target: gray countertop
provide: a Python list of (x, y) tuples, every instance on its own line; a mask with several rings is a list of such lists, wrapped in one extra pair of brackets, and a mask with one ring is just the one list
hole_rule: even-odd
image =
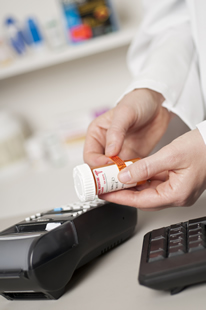
[[(49, 301), (9, 301), (0, 296), (0, 310), (31, 310), (46, 309), (50, 310), (54, 309), (91, 310), (91, 309), (100, 310), (110, 309), (115, 310), (157, 309), (165, 309), (169, 310), (178, 309), (196, 309), (205, 302), (205, 284), (198, 285), (186, 289), (178, 295), (171, 296), (169, 292), (156, 291), (140, 286), (137, 280), (141, 252), (142, 242), (144, 234), (150, 230), (190, 219), (204, 216), (206, 213), (206, 194), (203, 194), (193, 207), (187, 208), (172, 208), (156, 212), (147, 212), (139, 211), (139, 216), (137, 228), (133, 237), (121, 245), (76, 271), (66, 289), (65, 293), (59, 300)], [(11, 217), (0, 222), (0, 228), (1, 230), (23, 219), (21, 217), (10, 218)]]

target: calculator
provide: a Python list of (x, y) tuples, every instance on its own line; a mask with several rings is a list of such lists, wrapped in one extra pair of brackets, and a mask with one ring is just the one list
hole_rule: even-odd
[(144, 236), (138, 280), (140, 284), (153, 289), (170, 291), (172, 295), (178, 293), (188, 286), (206, 281), (206, 217), (194, 219), (185, 222), (177, 223), (173, 225), (153, 230), (149, 232)]
[(0, 295), (10, 300), (15, 300), (58, 299), (65, 291), (65, 287), (72, 277), (75, 270), (119, 245), (131, 237), (134, 232), (137, 222), (137, 209), (128, 206), (111, 203), (98, 199), (87, 203), (75, 202), (27, 217), (22, 221), (8, 228), (0, 233)]

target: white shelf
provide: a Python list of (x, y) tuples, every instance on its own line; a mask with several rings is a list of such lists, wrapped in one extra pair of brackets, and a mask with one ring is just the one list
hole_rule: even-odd
[(39, 69), (48, 67), (57, 64), (77, 59), (116, 48), (124, 46), (130, 43), (131, 40), (134, 35), (136, 29), (134, 26), (130, 26), (123, 29), (114, 33), (108, 34), (77, 45), (70, 45), (66, 47), (60, 51), (54, 51), (46, 50), (41, 53), (27, 56), (23, 57), (25, 58), (15, 60), (12, 64), (4, 68), (0, 68), (0, 80), (10, 77), (33, 71)]

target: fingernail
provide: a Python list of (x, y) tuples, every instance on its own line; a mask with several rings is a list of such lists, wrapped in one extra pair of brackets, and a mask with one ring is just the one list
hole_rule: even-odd
[(109, 159), (106, 164), (114, 164), (114, 162), (113, 161)]
[(130, 171), (126, 170), (128, 171), (124, 171), (123, 169), (123, 171), (119, 173), (118, 177), (120, 181), (120, 182), (125, 183), (129, 182), (131, 180), (131, 176)]

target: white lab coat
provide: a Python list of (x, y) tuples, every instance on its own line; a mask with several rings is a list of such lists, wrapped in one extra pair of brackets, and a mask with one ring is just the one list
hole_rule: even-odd
[(206, 14), (206, 0), (143, 0), (144, 17), (142, 23), (138, 32), (132, 43), (128, 53), (128, 64), (134, 78), (133, 82), (128, 88), (125, 93), (138, 88), (149, 88), (162, 93), (165, 99), (164, 106), (176, 114), (192, 129), (198, 127), (206, 144), (206, 121), (204, 121), (206, 114)]

